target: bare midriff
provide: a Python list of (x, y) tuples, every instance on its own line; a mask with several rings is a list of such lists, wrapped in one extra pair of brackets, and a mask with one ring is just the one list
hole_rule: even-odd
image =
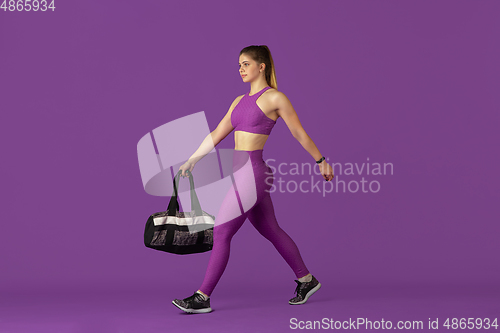
[(250, 133), (243, 131), (234, 131), (235, 146), (235, 150), (242, 150), (249, 151), (258, 150), (262, 150), (269, 136), (270, 135)]

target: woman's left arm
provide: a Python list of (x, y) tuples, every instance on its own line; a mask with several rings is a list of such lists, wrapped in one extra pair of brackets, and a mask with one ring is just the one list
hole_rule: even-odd
[[(313, 141), (306, 132), (301, 124), (297, 114), (288, 98), (282, 92), (278, 92), (275, 97), (275, 104), (277, 108), (276, 113), (284, 120), (292, 135), (314, 159), (315, 161), (320, 160), (323, 156)], [(330, 182), (333, 178), (333, 171), (330, 165), (325, 160), (319, 164), (321, 173), (325, 179)]]

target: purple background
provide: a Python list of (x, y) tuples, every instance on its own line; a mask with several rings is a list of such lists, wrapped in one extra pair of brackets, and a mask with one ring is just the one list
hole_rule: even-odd
[[(429, 319), (496, 317), (500, 309), (498, 148), (500, 68), (499, 1), (318, 1), (185, 2), (155, 1), (56, 1), (55, 12), (0, 12), (0, 97), (2, 149), (2, 218), (0, 234), (0, 332), (166, 332), (290, 332), (289, 319), (307, 320), (365, 318), (372, 320), (423, 320), (425, 328)], [(170, 300), (189, 296), (201, 285), (210, 253), (178, 256), (147, 249), (143, 243), (144, 225), (149, 214), (165, 209), (169, 198), (150, 196), (143, 190), (137, 160), (137, 141), (150, 130), (180, 117), (204, 110), (213, 131), (235, 97), (251, 90), (238, 76), (238, 51), (251, 44), (268, 44), (274, 58), (278, 87), (290, 99), (305, 129), (331, 163), (393, 163), (394, 175), (363, 177), (381, 182), (379, 193), (272, 193), (279, 225), (295, 240), (309, 269), (324, 285), (304, 306), (289, 306), (296, 278), (274, 247), (246, 222), (233, 239), (228, 267), (212, 295), (213, 314), (189, 316), (174, 307)], [(263, 158), (284, 162), (310, 163), (312, 158), (293, 137), (281, 118), (267, 142)], [(217, 148), (234, 148), (232, 133)], [(307, 176), (281, 175), (283, 181), (311, 179)], [(341, 181), (360, 180), (362, 176), (336, 175)]]

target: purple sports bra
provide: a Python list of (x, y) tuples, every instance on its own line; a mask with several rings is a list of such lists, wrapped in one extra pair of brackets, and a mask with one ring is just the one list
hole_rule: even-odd
[(235, 131), (243, 131), (252, 133), (269, 135), (276, 122), (264, 114), (264, 113), (256, 103), (256, 100), (266, 91), (271, 88), (269, 86), (262, 89), (262, 90), (251, 96), (248, 93), (244, 95), (233, 110), (231, 116), (231, 123)]

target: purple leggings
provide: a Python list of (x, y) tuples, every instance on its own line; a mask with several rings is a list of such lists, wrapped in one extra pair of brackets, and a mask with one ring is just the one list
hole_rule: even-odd
[(301, 278), (309, 273), (303, 261), (297, 246), (287, 233), (280, 228), (276, 219), (269, 191), (274, 179), (271, 169), (264, 161), (262, 157), (263, 150), (246, 151), (236, 150), (233, 157), (233, 172), (234, 183), (224, 199), (216, 218), (213, 236), (214, 242), (206, 273), (202, 284), (199, 289), (209, 297), (222, 275), (227, 265), (230, 253), (230, 245), (232, 238), (244, 222), (248, 218), (257, 231), (272, 243), (294, 272), (297, 278)]

